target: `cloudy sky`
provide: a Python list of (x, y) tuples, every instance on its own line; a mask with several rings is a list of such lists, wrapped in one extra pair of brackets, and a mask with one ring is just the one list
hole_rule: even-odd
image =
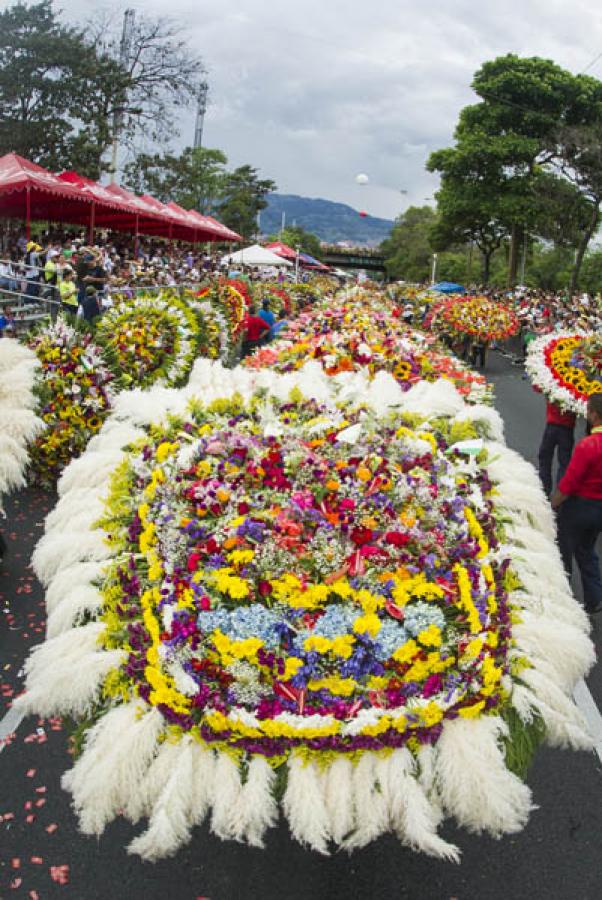
[[(469, 86), (472, 75), (482, 62), (507, 52), (548, 57), (574, 72), (585, 70), (602, 51), (602, 10), (596, 0), (430, 0), (308, 0), (295, 4), (281, 0), (130, 0), (129, 6), (152, 15), (169, 15), (184, 26), (190, 45), (202, 55), (209, 73), (210, 103), (205, 122), (204, 145), (224, 150), (232, 166), (249, 162), (277, 183), (279, 191), (345, 202), (379, 216), (394, 218), (409, 204), (421, 204), (436, 191), (437, 181), (423, 167), (430, 150), (449, 145), (459, 110), (473, 99)], [(64, 0), (59, 4), (72, 19), (84, 19), (99, 4), (88, 0)], [(182, 134), (173, 147), (192, 144), (195, 115), (193, 110), (182, 122)], [(355, 183), (357, 173), (368, 173), (371, 182), (363, 188)], [(587, 71), (602, 78), (602, 57)]]

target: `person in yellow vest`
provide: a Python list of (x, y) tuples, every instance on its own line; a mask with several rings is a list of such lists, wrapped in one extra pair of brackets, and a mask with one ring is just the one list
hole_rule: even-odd
[(78, 290), (75, 281), (75, 273), (73, 269), (69, 268), (65, 268), (63, 272), (63, 278), (59, 285), (59, 290), (61, 302), (61, 307), (66, 314), (76, 315), (79, 306), (78, 295)]
[(56, 259), (59, 255), (57, 251), (51, 247), (47, 252), (43, 273), (44, 293), (44, 298), (49, 300), (56, 301), (57, 297), (58, 269)]

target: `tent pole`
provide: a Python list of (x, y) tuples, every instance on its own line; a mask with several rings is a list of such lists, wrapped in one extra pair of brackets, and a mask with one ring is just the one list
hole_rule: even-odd
[(89, 232), (89, 242), (92, 247), (94, 244), (94, 239), (95, 217), (95, 204), (96, 203), (92, 202), (91, 207), (90, 217)]
[(26, 185), (26, 238), (29, 243), (31, 236), (31, 199), (30, 192), (31, 194), (31, 189), (30, 185)]
[(134, 255), (136, 258), (138, 254), (139, 232), (139, 214), (136, 214), (135, 223), (135, 234), (134, 251)]

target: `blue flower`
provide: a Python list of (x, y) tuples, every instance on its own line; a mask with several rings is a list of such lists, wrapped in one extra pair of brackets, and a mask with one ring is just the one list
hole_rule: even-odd
[(417, 637), (420, 632), (426, 629), (433, 624), (442, 629), (445, 624), (445, 618), (442, 612), (436, 605), (422, 601), (418, 601), (408, 605), (405, 610), (404, 625), (406, 631), (414, 637)]

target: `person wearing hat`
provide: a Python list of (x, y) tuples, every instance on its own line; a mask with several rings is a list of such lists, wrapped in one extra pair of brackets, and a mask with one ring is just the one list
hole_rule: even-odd
[(25, 276), (27, 281), (26, 296), (38, 298), (40, 286), (39, 281), (40, 277), (39, 256), (43, 248), (34, 241), (28, 241), (25, 258), (26, 268)]
[(59, 291), (61, 303), (61, 307), (66, 314), (70, 315), (76, 315), (79, 303), (78, 300), (78, 291), (75, 282), (75, 271), (70, 267), (65, 267), (63, 271), (63, 277), (59, 285)]
[(44, 295), (45, 299), (49, 299), (56, 302), (57, 296), (58, 270), (57, 265), (57, 258), (59, 254), (57, 250), (51, 247), (47, 252), (43, 273), (43, 280), (45, 288)]

